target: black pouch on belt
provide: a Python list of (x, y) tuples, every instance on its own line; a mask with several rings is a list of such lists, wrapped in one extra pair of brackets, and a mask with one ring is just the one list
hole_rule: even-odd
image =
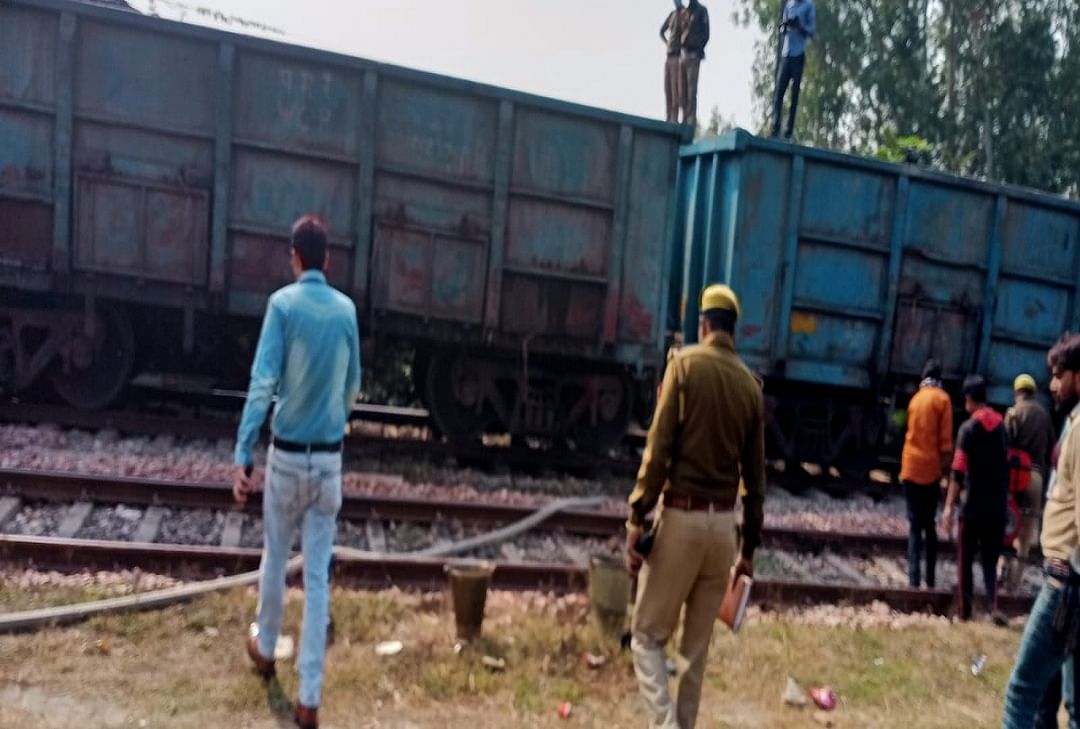
[(1064, 645), (1066, 655), (1070, 655), (1076, 650), (1080, 637), (1080, 576), (1074, 563), (1068, 579), (1063, 581), (1062, 594), (1054, 617), (1053, 626), (1061, 638)]
[(648, 556), (652, 549), (655, 541), (655, 526), (643, 534), (637, 543), (636, 548), (639, 554), (641, 554), (644, 558)]

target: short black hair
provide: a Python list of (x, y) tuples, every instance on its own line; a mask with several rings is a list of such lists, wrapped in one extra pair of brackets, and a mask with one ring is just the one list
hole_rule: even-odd
[(1075, 372), (1080, 371), (1080, 334), (1075, 335), (1066, 332), (1048, 353), (1047, 362), (1051, 371), (1060, 369)]
[(701, 314), (709, 325), (710, 331), (721, 331), (730, 334), (734, 334), (737, 319), (737, 315), (735, 311), (726, 309), (709, 309)]
[(929, 358), (926, 362), (922, 371), (922, 378), (940, 380), (942, 376), (942, 368), (939, 362), (934, 358)]
[(987, 384), (985, 378), (981, 375), (977, 374), (973, 374), (966, 377), (963, 382), (963, 394), (975, 402), (984, 404), (987, 400)]
[(315, 215), (303, 215), (293, 226), (291, 236), (291, 247), (298, 254), (303, 270), (322, 270), (325, 264), (328, 244), (327, 237), (327, 229), (325, 223)]

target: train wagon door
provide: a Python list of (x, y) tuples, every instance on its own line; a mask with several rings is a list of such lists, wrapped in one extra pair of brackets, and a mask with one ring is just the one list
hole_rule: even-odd
[(890, 372), (918, 376), (928, 358), (933, 357), (939, 361), (946, 376), (950, 378), (962, 377), (970, 371), (974, 361), (980, 312), (978, 308), (938, 303), (931, 300), (904, 296), (897, 302)]

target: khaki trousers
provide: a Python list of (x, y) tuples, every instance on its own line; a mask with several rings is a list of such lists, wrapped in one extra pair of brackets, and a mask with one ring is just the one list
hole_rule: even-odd
[[(640, 573), (631, 629), (634, 667), (651, 729), (694, 729), (697, 716), (707, 655), (714, 624), (728, 584), (736, 550), (735, 521), (733, 512), (704, 512), (665, 508), (659, 516), (654, 546)], [(670, 693), (664, 648), (679, 624), (680, 612), (684, 613), (676, 663), (676, 697), (673, 705)]]
[(684, 52), (681, 57), (682, 75), (682, 92), (683, 114), (682, 123), (696, 126), (697, 122), (696, 118), (699, 71), (702, 58), (699, 56)]
[(666, 122), (677, 123), (679, 118), (679, 114), (682, 104), (682, 70), (679, 55), (670, 55), (666, 58), (664, 81), (666, 108)]
[(1023, 510), (1021, 529), (1014, 545), (1018, 556), (1008, 558), (1005, 565), (1005, 586), (1011, 592), (1016, 592), (1020, 585), (1024, 569), (1033, 546), (1038, 543), (1042, 512), (1043, 476), (1040, 472), (1033, 470), (1026, 493), (1027, 504)]

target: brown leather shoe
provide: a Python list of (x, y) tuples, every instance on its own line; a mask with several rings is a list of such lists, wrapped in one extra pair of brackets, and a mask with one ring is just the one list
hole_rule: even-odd
[(318, 709), (305, 706), (298, 702), (295, 709), (294, 718), (297, 725), (300, 729), (318, 729)]
[(275, 663), (273, 659), (268, 659), (262, 656), (259, 650), (258, 643), (258, 632), (257, 625), (252, 622), (249, 632), (249, 638), (247, 644), (247, 652), (255, 668), (257, 673), (265, 679), (271, 678), (275, 673)]

